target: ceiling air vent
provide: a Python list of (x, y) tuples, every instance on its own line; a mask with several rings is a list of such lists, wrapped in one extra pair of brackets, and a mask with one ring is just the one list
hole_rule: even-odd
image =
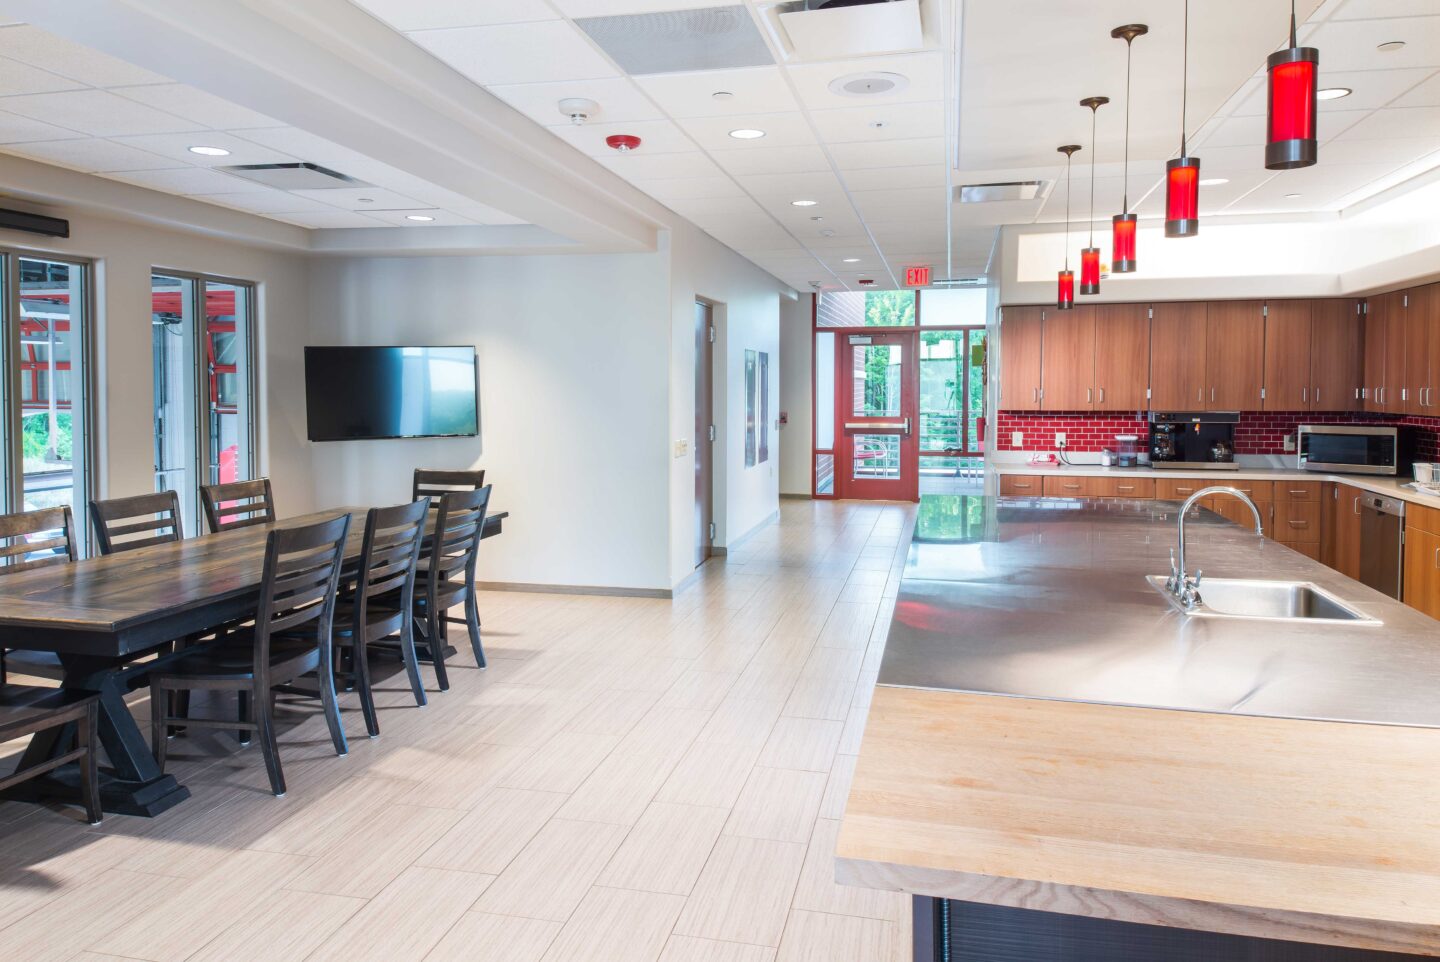
[(373, 185), (315, 164), (300, 162), (223, 166), (216, 169), (277, 189), (287, 190), (368, 187)]
[(954, 202), (966, 204), (1023, 201), (1035, 200), (1043, 184), (1040, 180), (1039, 181), (1009, 182), (957, 186), (954, 190)]
[(791, 46), (799, 57), (808, 60), (831, 59), (917, 49), (924, 44), (919, 0), (794, 0), (773, 8)]
[(574, 21), (628, 74), (639, 75), (727, 69), (774, 64), (774, 59), (746, 7), (738, 5), (627, 15), (579, 18)]

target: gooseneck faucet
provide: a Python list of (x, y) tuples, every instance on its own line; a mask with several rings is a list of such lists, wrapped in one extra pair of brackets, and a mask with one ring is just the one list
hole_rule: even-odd
[(1186, 545), (1185, 530), (1186, 518), (1191, 507), (1201, 498), (1222, 493), (1237, 498), (1249, 507), (1255, 520), (1255, 533), (1263, 536), (1263, 524), (1259, 510), (1252, 500), (1242, 491), (1232, 486), (1209, 486), (1196, 491), (1185, 500), (1180, 510), (1178, 525), (1178, 545), (1176, 551), (1172, 551), (1171, 574), (1166, 583), (1167, 588), (1185, 609), (1193, 608), (1201, 602), (1199, 590), (1204, 571), (1198, 571), (1192, 580), (1186, 573), (1185, 549)]

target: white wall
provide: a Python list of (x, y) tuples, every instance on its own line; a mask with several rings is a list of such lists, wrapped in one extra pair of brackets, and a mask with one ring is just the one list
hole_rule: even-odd
[(789, 423), (781, 428), (780, 493), (810, 496), (812, 492), (813, 458), (812, 417), (813, 413), (812, 366), (813, 361), (812, 310), (813, 295), (805, 294), (793, 301), (782, 300), (780, 322), (781, 356), (780, 409), (787, 412)]
[(289, 515), (311, 510), (310, 455), (306, 448), (301, 376), (305, 326), (305, 263), (302, 258), (207, 237), (99, 217), (50, 205), (45, 213), (70, 219), (71, 236), (64, 239), (0, 230), (0, 247), (94, 260), (95, 266), (95, 371), (98, 460), (95, 481), (98, 497), (128, 496), (154, 491), (152, 358), (151, 351), (151, 267), (222, 275), (257, 282), (259, 325), (257, 351), (261, 403), (259, 427), (260, 468), (273, 479), (278, 510)]

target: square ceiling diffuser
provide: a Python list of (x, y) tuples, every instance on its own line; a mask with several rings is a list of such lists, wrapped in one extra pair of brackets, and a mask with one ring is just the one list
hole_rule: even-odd
[(216, 169), (274, 188), (284, 190), (325, 189), (367, 187), (372, 185), (346, 175), (315, 164), (300, 162), (223, 166)]
[(772, 64), (774, 60), (745, 5), (734, 5), (664, 12), (583, 18), (573, 21), (583, 30), (628, 74), (641, 75), (728, 69)]

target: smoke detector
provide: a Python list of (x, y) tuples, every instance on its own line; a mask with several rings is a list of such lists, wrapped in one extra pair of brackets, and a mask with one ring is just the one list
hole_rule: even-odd
[(870, 71), (845, 75), (832, 80), (828, 85), (828, 89), (836, 95), (855, 98), (887, 95), (901, 93), (908, 87), (909, 81), (907, 77), (899, 73), (883, 71)]
[(621, 153), (625, 153), (633, 151), (641, 145), (641, 138), (631, 135), (611, 135), (606, 138), (605, 143), (610, 147)]
[(568, 118), (571, 123), (577, 126), (584, 124), (601, 111), (598, 102), (585, 98), (563, 98), (557, 104), (560, 113)]

